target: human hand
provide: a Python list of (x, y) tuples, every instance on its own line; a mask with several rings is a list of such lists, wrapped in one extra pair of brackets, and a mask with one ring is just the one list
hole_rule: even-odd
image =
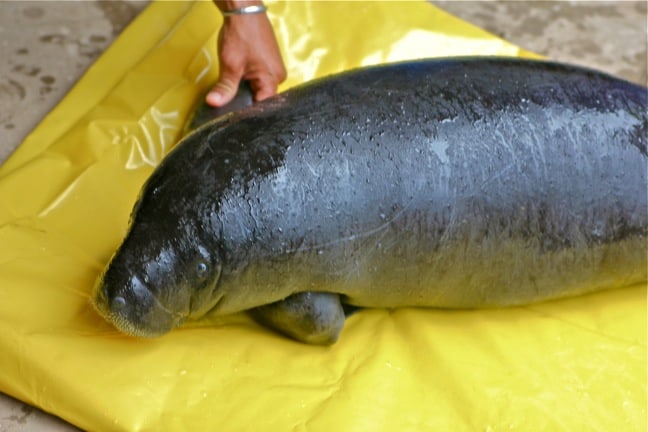
[[(265, 13), (250, 14), (227, 16), (220, 31), (218, 41), (218, 53), (220, 65), (220, 73), (219, 80), (208, 94), (206, 98), (207, 103), (215, 107), (220, 107), (228, 103), (236, 94), (241, 79), (249, 81), (256, 102), (276, 94), (278, 85), (286, 78), (286, 72), (273, 30)], [(257, 1), (240, 1), (236, 0), (224, 1), (214, 1), (221, 11), (225, 11), (261, 3)]]

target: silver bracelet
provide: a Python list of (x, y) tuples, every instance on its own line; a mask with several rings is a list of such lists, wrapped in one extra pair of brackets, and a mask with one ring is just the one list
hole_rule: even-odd
[(223, 17), (228, 17), (238, 15), (255, 14), (259, 13), (263, 13), (267, 11), (267, 7), (264, 5), (251, 5), (244, 7), (230, 10), (226, 11), (221, 11)]

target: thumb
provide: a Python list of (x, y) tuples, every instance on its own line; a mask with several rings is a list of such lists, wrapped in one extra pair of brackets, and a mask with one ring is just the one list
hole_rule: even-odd
[(214, 107), (221, 107), (225, 105), (233, 99), (237, 92), (240, 78), (232, 74), (222, 74), (218, 81), (206, 96), (206, 103)]

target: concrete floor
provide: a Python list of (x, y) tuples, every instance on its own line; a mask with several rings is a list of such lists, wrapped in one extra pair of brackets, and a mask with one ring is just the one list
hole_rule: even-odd
[[(0, 0), (0, 145), (0, 164), (4, 161), (23, 139), (58, 102), (120, 32), (147, 5), (147, 1), (19, 1)], [(456, 15), (527, 49), (557, 60), (591, 66), (645, 85), (647, 81), (647, 3), (643, 1), (576, 1), (562, 2), (494, 1), (490, 2), (454, 1), (433, 1), (439, 6)], [(0, 432), (47, 431), (72, 431), (77, 429), (59, 419), (0, 393)]]

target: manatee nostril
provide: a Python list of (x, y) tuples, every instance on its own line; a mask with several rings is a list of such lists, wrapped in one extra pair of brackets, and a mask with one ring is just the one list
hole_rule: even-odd
[(123, 298), (125, 297), (117, 296), (111, 300), (111, 309), (114, 311), (119, 311), (123, 309), (126, 305), (126, 300)]

